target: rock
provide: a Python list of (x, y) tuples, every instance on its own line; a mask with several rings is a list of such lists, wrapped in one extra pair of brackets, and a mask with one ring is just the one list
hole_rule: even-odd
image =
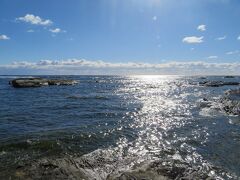
[(233, 95), (240, 96), (240, 89), (235, 89), (237, 90), (229, 90), (224, 93), (227, 95)]
[(48, 84), (51, 85), (73, 85), (79, 83), (77, 81), (73, 80), (65, 80), (53, 79), (51, 80), (47, 80)]
[(14, 173), (12, 173), (11, 178), (16, 179), (22, 180), (29, 179), (52, 179), (67, 180), (65, 179), (74, 180), (78, 180), (86, 179), (84, 180), (93, 179), (104, 179), (95, 169), (96, 165), (92, 164), (83, 158), (73, 158), (67, 157), (69, 158), (60, 158), (56, 159), (46, 158), (38, 160), (39, 161), (32, 162), (16, 169)]
[(15, 79), (9, 82), (13, 87), (18, 88), (36, 87), (39, 87), (51, 85), (73, 85), (78, 83), (77, 81), (73, 80), (54, 79), (50, 79), (36, 78), (21, 78), (19, 79)]
[(240, 116), (240, 89), (235, 89), (237, 90), (230, 90), (225, 92), (226, 95), (221, 99), (222, 106), (224, 111), (229, 114), (236, 115)]
[(226, 113), (234, 115), (238, 115), (239, 117), (240, 113), (240, 101), (229, 100), (228, 98), (223, 98), (221, 101), (222, 105), (223, 103), (223, 108)]
[(144, 162), (141, 164), (135, 166), (128, 170), (121, 169), (117, 169), (114, 164), (118, 162), (107, 161), (95, 159), (91, 160), (87, 158), (81, 157), (75, 158), (68, 157), (64, 158), (54, 159), (47, 158), (41, 159), (37, 161), (31, 162), (25, 165), (18, 168), (9, 176), (5, 176), (5, 179), (17, 179), (21, 180), (30, 179), (56, 179), (63, 180), (67, 179), (72, 180), (94, 180), (92, 179), (101, 180), (110, 180), (145, 179), (160, 180), (183, 179), (206, 179), (210, 177), (209, 175), (205, 173), (200, 169), (196, 167), (191, 167), (184, 163), (180, 161), (168, 162), (168, 164), (163, 165), (163, 161)]
[(238, 82), (230, 82), (216, 81), (206, 81), (202, 82), (199, 82), (199, 85), (204, 86), (210, 87), (214, 87), (227, 86), (240, 85), (240, 83)]
[[(203, 111), (209, 113), (209, 109), (212, 112), (215, 110), (224, 112), (230, 115), (235, 115), (240, 116), (240, 89), (236, 89), (234, 90), (230, 90), (226, 91), (224, 96), (217, 100), (217, 102), (213, 101), (209, 101), (205, 98), (201, 99), (203, 100), (198, 101), (199, 103), (199, 107), (203, 109), (205, 110)], [(213, 116), (212, 114), (210, 115)]]
[(15, 79), (10, 82), (11, 85), (16, 88), (32, 87), (36, 87), (47, 86), (48, 84), (47, 80), (46, 79), (38, 78), (23, 78), (19, 79)]
[(224, 76), (224, 78), (236, 78), (233, 76)]
[(203, 99), (199, 101), (199, 106), (200, 108), (204, 108), (208, 107), (208, 108), (212, 106), (212, 105), (211, 101), (208, 101), (208, 99), (204, 98)]

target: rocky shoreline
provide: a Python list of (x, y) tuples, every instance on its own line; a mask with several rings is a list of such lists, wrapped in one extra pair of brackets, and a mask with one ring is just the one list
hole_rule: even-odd
[[(139, 164), (134, 165), (131, 169), (125, 169), (127, 166), (124, 169), (124, 162), (112, 159), (106, 158), (109, 156), (104, 153), (101, 155), (97, 154), (96, 156), (94, 152), (83, 156), (75, 158), (71, 157), (52, 159), (53, 158), (44, 158), (33, 162), (26, 165), (17, 167), (15, 172), (8, 178), (15, 179), (23, 180), (28, 179), (38, 179), (36, 180), (45, 179), (49, 180), (53, 179), (66, 180), (64, 179), (75, 180), (119, 180), (143, 179), (162, 180), (185, 179), (216, 179), (212, 175), (204, 173), (204, 170), (197, 167), (193, 167), (189, 164), (184, 163), (178, 160), (174, 160), (164, 163), (160, 160), (154, 161), (149, 161), (143, 162)], [(123, 169), (118, 169), (118, 164), (122, 164)], [(128, 163), (136, 159), (125, 159)]]

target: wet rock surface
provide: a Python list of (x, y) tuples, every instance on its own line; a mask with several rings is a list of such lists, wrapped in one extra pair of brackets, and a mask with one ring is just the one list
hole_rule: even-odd
[(191, 168), (188, 164), (178, 161), (171, 162), (164, 164), (160, 161), (156, 161), (149, 163), (143, 163), (134, 167), (130, 170), (116, 170), (115, 167), (118, 162), (102, 158), (97, 158), (97, 159), (86, 157), (81, 157), (79, 158), (71, 158), (51, 159), (45, 158), (23, 166), (19, 166), (14, 173), (10, 176), (5, 178), (12, 179), (18, 179), (22, 180), (29, 179), (57, 179), (82, 180), (80, 179), (91, 180), (93, 179), (98, 180), (105, 180), (103, 179), (112, 180), (144, 179), (161, 180), (184, 179), (216, 179), (209, 174), (203, 173), (201, 169), (197, 168)]
[(230, 115), (235, 115), (240, 116), (240, 89), (233, 89), (235, 90), (230, 90), (226, 91), (224, 95), (219, 99), (215, 101), (209, 100), (205, 98), (203, 99), (199, 102), (199, 106), (200, 108), (211, 109), (215, 109), (219, 111), (222, 111)]
[(51, 85), (73, 85), (78, 83), (78, 82), (74, 80), (58, 79), (51, 79), (35, 78), (22, 78), (18, 79), (15, 79), (9, 82), (13, 87), (18, 88), (22, 88), (35, 87), (39, 87)]
[(226, 94), (221, 100), (221, 102), (223, 106), (224, 111), (229, 114), (238, 115), (240, 115), (240, 89), (235, 89), (237, 90), (230, 90), (225, 93)]

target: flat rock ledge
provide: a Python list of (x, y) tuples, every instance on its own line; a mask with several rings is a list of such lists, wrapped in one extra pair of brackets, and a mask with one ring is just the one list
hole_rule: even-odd
[(56, 85), (58, 86), (63, 85), (74, 85), (78, 83), (76, 80), (57, 79), (52, 79), (34, 78), (21, 78), (19, 79), (15, 79), (9, 82), (9, 84), (16, 88), (20, 88), (37, 87), (47, 86)]

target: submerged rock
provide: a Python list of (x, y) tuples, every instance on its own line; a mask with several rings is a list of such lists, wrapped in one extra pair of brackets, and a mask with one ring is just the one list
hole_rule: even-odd
[(212, 87), (229, 86), (236, 85), (240, 85), (240, 83), (238, 82), (230, 82), (216, 81), (205, 81), (203, 82), (199, 82), (199, 85), (203, 86)]
[(35, 78), (21, 78), (19, 79), (15, 79), (9, 82), (13, 87), (18, 88), (36, 87), (48, 86), (49, 85), (73, 85), (78, 83), (77, 81), (73, 80), (57, 79), (51, 79)]

